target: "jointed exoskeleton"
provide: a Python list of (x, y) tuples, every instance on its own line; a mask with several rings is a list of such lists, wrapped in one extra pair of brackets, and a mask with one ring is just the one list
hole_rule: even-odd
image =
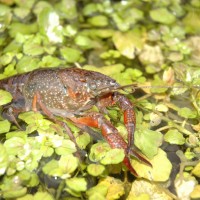
[[(74, 123), (79, 126), (88, 126), (100, 129), (104, 137), (112, 148), (117, 148), (124, 149), (125, 156), (124, 163), (131, 172), (135, 175), (137, 175), (130, 162), (130, 157), (131, 155), (144, 162), (149, 165), (151, 165), (148, 161), (137, 153), (133, 148), (133, 138), (136, 121), (135, 114), (133, 110), (133, 105), (127, 97), (117, 91), (121, 86), (113, 79), (107, 76), (97, 72), (84, 70), (77, 68), (66, 68), (60, 69), (45, 69), (37, 70), (24, 74), (11, 77), (0, 81), (0, 88), (8, 91), (12, 94), (13, 98), (12, 102), (4, 107), (3, 112), (4, 116), (17, 124), (16, 117), (21, 112), (33, 110), (36, 111), (40, 111), (54, 121), (64, 126), (70, 137), (74, 141), (74, 137), (69, 128), (64, 124), (56, 119), (56, 115), (72, 121)], [(106, 107), (114, 105), (117, 104), (124, 114), (124, 123), (128, 132), (128, 142), (125, 141), (114, 126), (103, 115), (106, 111)], [(93, 112), (89, 111), (94, 105), (98, 106), (99, 112)]]

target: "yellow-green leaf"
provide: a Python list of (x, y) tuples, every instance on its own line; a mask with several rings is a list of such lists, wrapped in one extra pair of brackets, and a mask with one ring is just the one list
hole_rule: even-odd
[(172, 166), (171, 162), (168, 159), (166, 154), (163, 150), (159, 148), (158, 150), (158, 154), (151, 159), (150, 162), (152, 165), (152, 167), (146, 165), (136, 160), (131, 160), (131, 163), (134, 168), (140, 177), (146, 178), (147, 179), (151, 181), (156, 181), (163, 182), (168, 180), (171, 172)]

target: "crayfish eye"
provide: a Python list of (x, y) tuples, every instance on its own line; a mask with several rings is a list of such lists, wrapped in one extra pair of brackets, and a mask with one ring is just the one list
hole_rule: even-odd
[(117, 83), (116, 82), (115, 80), (111, 80), (110, 83), (111, 86), (113, 86)]

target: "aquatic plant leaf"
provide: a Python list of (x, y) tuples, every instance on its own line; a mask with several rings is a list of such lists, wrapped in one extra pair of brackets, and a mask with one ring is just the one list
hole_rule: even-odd
[(87, 180), (86, 182), (85, 178), (81, 178), (75, 177), (73, 178), (71, 178), (66, 180), (66, 185), (71, 189), (77, 192), (84, 191), (88, 190), (87, 189)]
[(3, 145), (3, 144), (0, 143), (0, 176), (4, 174), (6, 170), (9, 163), (9, 160), (6, 149)]
[(200, 161), (194, 168), (192, 171), (192, 175), (193, 174), (198, 177), (200, 177)]
[(144, 43), (144, 40), (142, 40), (142, 32), (139, 30), (133, 30), (135, 31), (130, 31), (125, 33), (119, 32), (115, 32), (113, 36), (113, 42), (117, 50), (124, 56), (130, 59), (134, 59), (136, 55), (136, 48), (137, 50), (137, 51), (141, 51), (142, 48)]
[(118, 179), (116, 179), (112, 177), (107, 176), (106, 178), (100, 180), (99, 185), (103, 185), (108, 187), (108, 191), (106, 195), (106, 198), (107, 200), (118, 199), (122, 196), (123, 196), (125, 192), (123, 184), (123, 182), (122, 182)]
[(26, 55), (31, 56), (38, 56), (44, 53), (44, 50), (41, 44), (41, 38), (37, 37), (33, 38), (35, 37), (31, 38), (24, 43), (23, 47), (23, 51)]
[(14, 199), (18, 197), (20, 197), (26, 194), (27, 192), (27, 188), (25, 187), (16, 188), (13, 190), (11, 189), (12, 187), (11, 188), (10, 186), (10, 190), (2, 191), (3, 197), (6, 199)]
[(89, 23), (94, 26), (99, 27), (104, 27), (108, 25), (108, 20), (106, 16), (102, 15), (96, 15), (98, 16), (91, 17), (88, 19), (88, 23)]
[(178, 111), (179, 116), (186, 118), (196, 118), (197, 114), (197, 111), (193, 110), (189, 109), (191, 108), (185, 107), (184, 108), (180, 108)]
[(124, 155), (124, 150), (122, 149), (110, 149), (104, 156), (100, 161), (100, 163), (104, 165), (111, 164), (117, 164), (123, 161), (124, 159), (125, 153)]
[(150, 159), (154, 157), (158, 152), (158, 147), (162, 144), (163, 136), (160, 132), (154, 131), (148, 129), (142, 128), (144, 129), (138, 128), (135, 132), (134, 136), (135, 138), (135, 145), (140, 149), (142, 153), (148, 157)]
[(5, 141), (4, 145), (6, 149), (8, 154), (11, 155), (17, 155), (20, 151), (24, 151), (24, 145), (26, 144), (26, 140), (22, 138), (18, 137), (13, 137)]
[(127, 200), (145, 200), (156, 199), (169, 200), (173, 200), (173, 198), (168, 195), (170, 193), (165, 190), (164, 190), (157, 184), (152, 183), (154, 182), (150, 182), (144, 179), (137, 179), (139, 180), (135, 180), (132, 184), (131, 190), (127, 198)]
[(4, 121), (0, 121), (0, 134), (8, 132), (10, 129), (11, 124), (10, 123), (8, 120), (2, 120)]
[(185, 143), (185, 139), (181, 133), (177, 130), (173, 129), (175, 130), (170, 130), (164, 135), (164, 139), (165, 141), (171, 143), (169, 144), (174, 144), (181, 145)]
[(100, 68), (94, 67), (96, 66), (86, 65), (84, 66), (83, 69), (95, 71), (102, 73), (108, 76), (111, 76), (112, 78), (113, 74), (118, 74), (122, 72), (125, 68), (126, 67), (122, 64), (116, 64), (114, 65), (104, 66)]
[(87, 166), (87, 170), (90, 175), (94, 176), (98, 176), (102, 174), (104, 172), (105, 168), (103, 165), (97, 164), (90, 164)]
[(61, 146), (55, 147), (54, 145), (55, 151), (58, 155), (66, 155), (71, 154), (76, 152), (77, 150), (75, 146), (74, 142), (73, 142), (70, 140), (65, 140), (65, 139), (61, 141)]
[(0, 90), (0, 106), (3, 105), (4, 105), (11, 102), (12, 98), (12, 96), (9, 92), (2, 90)]
[(22, 197), (17, 198), (16, 200), (34, 200), (34, 196), (30, 194), (28, 194)]
[(78, 158), (74, 156), (71, 154), (67, 155), (65, 155), (61, 156), (61, 157), (58, 163), (59, 163), (59, 167), (64, 173), (68, 173), (69, 174), (75, 171), (78, 166)]
[(48, 175), (53, 175), (52, 172), (53, 170), (59, 167), (58, 162), (57, 160), (53, 159), (52, 160), (45, 164), (42, 169), (43, 172)]
[(157, 155), (156, 155), (150, 160), (149, 160), (152, 165), (152, 167), (148, 166), (145, 164), (137, 160), (131, 160), (131, 163), (134, 168), (140, 177), (147, 179), (151, 181), (158, 181), (163, 182), (168, 180), (171, 172), (172, 166), (171, 162), (168, 159), (166, 154), (163, 150), (159, 148), (158, 151)]
[(199, 199), (200, 197), (200, 185), (196, 185), (194, 188), (194, 189), (190, 194), (190, 198), (195, 199)]
[(105, 200), (105, 197), (108, 191), (108, 186), (106, 185), (100, 184), (98, 183), (97, 185), (93, 187), (86, 191), (86, 193), (89, 198), (90, 200), (90, 198), (94, 199), (96, 197), (100, 197), (100, 199)]
[(99, 142), (93, 145), (92, 146), (90, 150), (89, 159), (94, 162), (97, 162), (104, 158), (106, 154), (111, 148), (108, 143), (103, 142)]
[(81, 52), (79, 50), (72, 48), (66, 47), (62, 47), (60, 50), (60, 52), (63, 58), (69, 63), (71, 63), (78, 62), (81, 57)]
[(91, 141), (90, 136), (88, 133), (84, 132), (84, 133), (79, 135), (76, 139), (76, 141), (78, 145), (81, 149), (85, 149), (86, 147), (90, 142)]
[(24, 55), (19, 61), (16, 66), (16, 69), (18, 73), (23, 73), (27, 72), (32, 71), (39, 68), (39, 65), (40, 59), (36, 57), (28, 56)]
[(43, 200), (41, 199), (48, 200), (54, 200), (53, 196), (51, 195), (47, 192), (37, 192), (34, 196), (34, 200)]
[(176, 19), (174, 15), (171, 13), (165, 8), (157, 8), (159, 9), (151, 10), (150, 12), (150, 16), (154, 21), (159, 22), (163, 24), (170, 24), (174, 23)]

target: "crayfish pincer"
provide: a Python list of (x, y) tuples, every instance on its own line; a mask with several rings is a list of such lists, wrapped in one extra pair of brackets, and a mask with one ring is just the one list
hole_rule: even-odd
[[(0, 88), (8, 91), (12, 94), (13, 98), (12, 102), (3, 107), (3, 116), (4, 116), (11, 121), (17, 123), (16, 119), (19, 113), (32, 110), (41, 112), (52, 120), (64, 126), (71, 139), (74, 140), (74, 137), (68, 126), (57, 119), (56, 116), (62, 117), (72, 122), (79, 127), (84, 126), (98, 128), (102, 131), (103, 136), (112, 148), (117, 148), (124, 149), (125, 154), (124, 163), (133, 174), (137, 175), (130, 162), (129, 156), (131, 155), (149, 165), (151, 165), (148, 161), (131, 148), (133, 145), (133, 136), (135, 128), (136, 120), (135, 114), (133, 110), (133, 105), (128, 98), (118, 92), (120, 85), (113, 79), (107, 76), (97, 72), (85, 70), (77, 68), (60, 68), (54, 69), (42, 69), (11, 77), (0, 81)], [(128, 134), (128, 142), (125, 141), (114, 126), (104, 116), (107, 107), (115, 104), (117, 104), (122, 111), (124, 116), (124, 121)], [(99, 112), (90, 111), (94, 105), (98, 108)]]

